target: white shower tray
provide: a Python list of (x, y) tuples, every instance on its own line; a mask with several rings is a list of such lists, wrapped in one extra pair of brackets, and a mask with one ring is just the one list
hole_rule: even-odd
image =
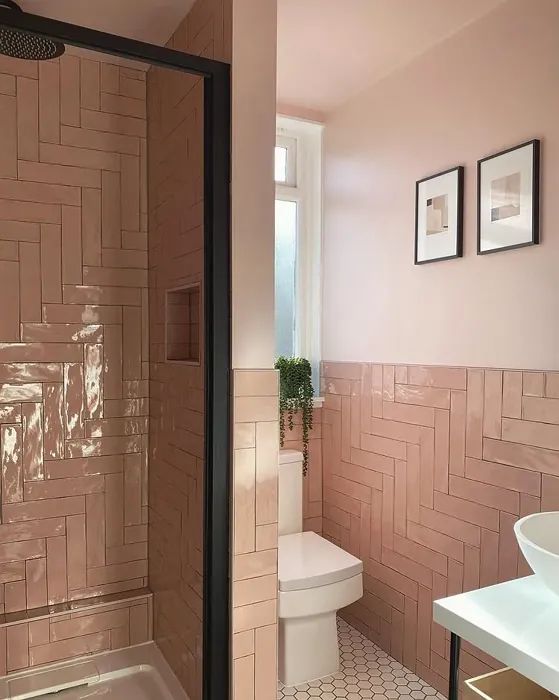
[(0, 679), (0, 700), (28, 700), (32, 698), (41, 698), (45, 700), (83, 700), (101, 698), (107, 700), (188, 700), (187, 696), (155, 643), (149, 642), (140, 645), (63, 662), (6, 676)]

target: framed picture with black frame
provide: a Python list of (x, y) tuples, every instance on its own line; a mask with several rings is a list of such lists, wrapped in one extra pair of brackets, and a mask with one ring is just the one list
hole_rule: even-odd
[(416, 182), (415, 250), (415, 261), (416, 265), (462, 257), (463, 249), (463, 211), (464, 167), (458, 166), (425, 178)]
[(540, 237), (540, 141), (535, 139), (478, 160), (478, 222), (477, 251), (480, 255), (539, 244)]

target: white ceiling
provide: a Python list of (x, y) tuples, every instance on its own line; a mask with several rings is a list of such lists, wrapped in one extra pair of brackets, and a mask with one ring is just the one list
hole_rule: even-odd
[(174, 32), (193, 4), (195, 0), (19, 0), (19, 4), (25, 11), (114, 34), (144, 41), (163, 46)]
[(278, 0), (278, 101), (280, 108), (285, 107), (327, 113), (396, 69), (490, 11), (504, 0)]

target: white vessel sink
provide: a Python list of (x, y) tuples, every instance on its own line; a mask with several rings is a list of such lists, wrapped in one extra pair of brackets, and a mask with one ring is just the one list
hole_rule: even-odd
[(524, 517), (516, 522), (514, 529), (520, 548), (528, 563), (536, 575), (550, 590), (559, 595), (559, 511), (538, 513)]

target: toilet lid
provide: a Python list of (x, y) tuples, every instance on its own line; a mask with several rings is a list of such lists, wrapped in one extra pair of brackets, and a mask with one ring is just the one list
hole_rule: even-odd
[(291, 591), (307, 589), (343, 581), (361, 573), (363, 569), (362, 561), (313, 532), (306, 532), (279, 536), (278, 567), (279, 591)]

